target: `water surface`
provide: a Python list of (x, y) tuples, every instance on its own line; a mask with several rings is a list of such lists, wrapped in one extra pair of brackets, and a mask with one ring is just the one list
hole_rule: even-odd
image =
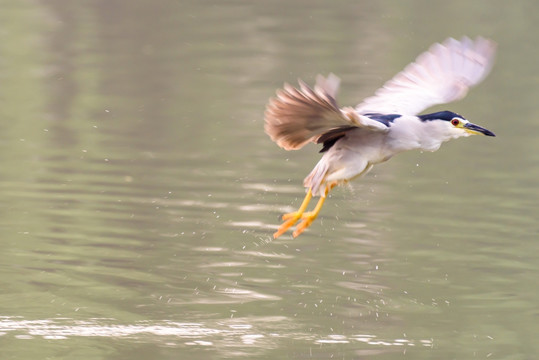
[[(539, 293), (537, 289), (539, 142), (537, 62), (537, 5), (533, 0), (510, 5), (500, 1), (434, 3), (426, 2), (270, 2), (21, 1), (0, 3), (1, 76), (0, 203), (1, 248), (0, 349), (2, 359), (70, 358), (85, 359), (329, 358), (350, 359), (535, 359)], [(497, 133), (497, 138), (474, 137), (447, 143), (438, 152), (401, 154), (347, 188), (336, 188), (316, 223), (300, 237), (271, 239), (282, 213), (293, 210), (303, 198), (302, 180), (320, 157), (314, 144), (298, 152), (283, 152), (263, 132), (263, 112), (267, 100), (281, 84), (301, 78), (312, 84), (316, 74), (334, 72), (344, 80), (338, 101), (350, 106), (371, 93), (433, 42), (464, 35), (492, 37), (500, 46), (494, 72), (464, 100), (446, 107)]]

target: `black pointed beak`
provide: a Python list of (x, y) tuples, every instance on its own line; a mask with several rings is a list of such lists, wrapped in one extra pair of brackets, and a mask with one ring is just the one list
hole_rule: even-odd
[(464, 127), (469, 133), (476, 134), (481, 134), (486, 136), (490, 136), (494, 137), (495, 135), (494, 133), (484, 128), (479, 126), (472, 123), (466, 123), (464, 126)]

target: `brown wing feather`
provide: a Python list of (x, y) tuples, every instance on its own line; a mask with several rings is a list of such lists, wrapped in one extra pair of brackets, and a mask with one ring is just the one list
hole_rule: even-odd
[(286, 83), (283, 90), (277, 90), (277, 96), (270, 99), (265, 112), (265, 132), (281, 147), (287, 150), (295, 150), (300, 148), (310, 141), (316, 141), (319, 136), (334, 128), (354, 126), (353, 120), (348, 118), (339, 108), (334, 97), (338, 86), (339, 80), (335, 75), (331, 74), (326, 78), (319, 76), (314, 90), (299, 79), (299, 90)]

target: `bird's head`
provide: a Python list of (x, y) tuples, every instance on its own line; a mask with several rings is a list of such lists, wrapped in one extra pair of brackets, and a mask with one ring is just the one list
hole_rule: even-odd
[(432, 135), (436, 136), (445, 137), (448, 139), (462, 137), (479, 134), (487, 136), (495, 136), (494, 133), (482, 127), (472, 123), (467, 120), (462, 116), (456, 113), (449, 111), (440, 111), (442, 112), (430, 113), (432, 114), (419, 115), (419, 117), (423, 122), (436, 128), (436, 129)]

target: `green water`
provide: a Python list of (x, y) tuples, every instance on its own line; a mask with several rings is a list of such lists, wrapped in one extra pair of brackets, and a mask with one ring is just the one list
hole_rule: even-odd
[[(538, 5), (534, 2), (458, 1), (439, 3), (424, 1), (271, 1), (0, 1), (0, 228), (0, 359), (9, 359), (477, 359), (536, 359), (538, 313), (539, 157)], [(450, 109), (497, 133), (497, 138), (473, 137), (447, 143), (436, 153), (411, 152), (395, 157), (349, 187), (335, 189), (316, 223), (300, 237), (271, 239), (283, 212), (293, 210), (303, 198), (302, 180), (318, 160), (317, 147), (310, 145), (298, 153), (280, 150), (263, 132), (264, 104), (281, 84), (301, 78), (311, 84), (318, 73), (334, 72), (343, 79), (339, 100), (342, 105), (353, 105), (372, 92), (434, 42), (464, 35), (482, 35), (498, 41), (499, 51), (493, 73), (463, 101), (438, 108)]]

